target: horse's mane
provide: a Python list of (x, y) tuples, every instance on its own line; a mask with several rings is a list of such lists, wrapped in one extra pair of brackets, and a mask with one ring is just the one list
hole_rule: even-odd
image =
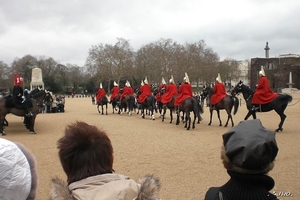
[(32, 95), (33, 98), (38, 98), (44, 95), (45, 95), (45, 91), (43, 90), (40, 91), (33, 94)]

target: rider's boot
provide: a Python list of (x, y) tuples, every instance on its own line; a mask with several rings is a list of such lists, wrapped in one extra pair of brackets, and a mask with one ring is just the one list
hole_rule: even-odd
[(259, 109), (259, 106), (255, 104), (254, 103), (251, 109), (251, 111), (255, 111)]

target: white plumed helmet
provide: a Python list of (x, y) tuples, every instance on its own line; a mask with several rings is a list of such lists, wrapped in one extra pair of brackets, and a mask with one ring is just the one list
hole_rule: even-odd
[(99, 87), (102, 89), (103, 87), (101, 82)]
[(218, 74), (218, 77), (216, 79), (217, 82), (222, 83), (221, 77), (219, 72)]
[(118, 85), (114, 80), (114, 86), (118, 86)]
[(174, 84), (175, 82), (174, 83), (174, 78), (172, 74), (171, 76), (171, 80), (170, 78), (169, 82)]
[(166, 84), (166, 82), (164, 78), (162, 76), (162, 84)]
[(141, 86), (145, 85), (144, 84), (143, 80), (141, 80)]
[(259, 74), (262, 74), (260, 75), (265, 76), (265, 73), (264, 68), (265, 67), (261, 66), (261, 71), (260, 69)]
[(186, 72), (185, 71), (185, 75), (184, 79), (186, 83), (190, 83), (189, 78)]
[(146, 84), (148, 84), (147, 76), (146, 75), (144, 82)]

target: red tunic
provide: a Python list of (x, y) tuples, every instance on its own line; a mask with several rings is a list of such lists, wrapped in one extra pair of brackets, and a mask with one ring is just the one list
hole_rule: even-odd
[(172, 98), (173, 96), (178, 94), (177, 90), (177, 86), (175, 84), (171, 83), (167, 86), (166, 91), (166, 92), (162, 97), (162, 98), (161, 102), (165, 104), (171, 102), (172, 100)]
[(140, 96), (139, 94), (138, 102), (140, 103), (143, 103), (148, 96), (152, 95), (151, 88), (149, 84), (146, 84), (140, 88), (142, 89)]
[(106, 92), (103, 88), (99, 88), (97, 92), (96, 101), (97, 103), (102, 97), (106, 96)]
[(176, 97), (174, 105), (177, 106), (181, 105), (184, 100), (188, 98), (193, 97), (192, 91), (192, 87), (189, 83), (185, 83), (181, 85), (179, 89), (179, 95)]
[(117, 95), (118, 97), (119, 91), (119, 87), (118, 86), (114, 86), (111, 91), (112, 93), (110, 98), (111, 102)]
[(252, 103), (253, 104), (264, 104), (269, 103), (275, 98), (279, 96), (279, 94), (275, 93), (274, 94), (269, 86), (269, 85), (267, 77), (263, 76), (260, 79), (258, 84), (256, 88), (256, 92), (253, 94)]
[(123, 100), (121, 99), (127, 95), (133, 95), (134, 93), (133, 89), (130, 87), (125, 86), (123, 89), (123, 91), (120, 97), (120, 101)]
[(223, 83), (216, 83), (214, 87), (213, 94), (211, 97), (211, 105), (214, 105), (218, 103), (224, 98), (227, 96), (225, 87)]

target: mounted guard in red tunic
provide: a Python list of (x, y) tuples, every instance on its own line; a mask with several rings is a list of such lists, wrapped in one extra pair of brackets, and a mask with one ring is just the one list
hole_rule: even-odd
[(253, 95), (252, 102), (254, 105), (252, 109), (254, 110), (258, 109), (257, 105), (270, 103), (273, 99), (279, 96), (279, 94), (273, 92), (269, 86), (269, 83), (267, 78), (265, 74), (263, 66), (261, 66), (261, 70), (259, 71), (259, 75), (260, 77), (258, 85), (256, 86), (256, 90)]
[(226, 90), (224, 84), (222, 82), (221, 77), (219, 72), (218, 74), (218, 78), (217, 76), (216, 81), (213, 91), (213, 95), (211, 97), (211, 106), (214, 107), (214, 105), (215, 105), (220, 102), (223, 98), (225, 98), (227, 94), (226, 95)]

